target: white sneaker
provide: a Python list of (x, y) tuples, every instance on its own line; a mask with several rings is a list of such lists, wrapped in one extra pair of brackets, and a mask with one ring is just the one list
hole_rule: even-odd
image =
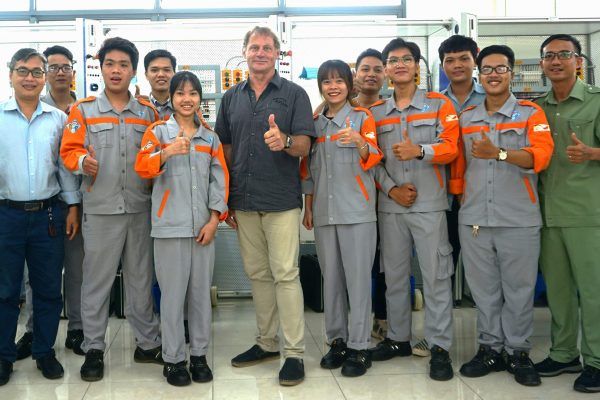
[(431, 356), (431, 354), (428, 343), (426, 339), (422, 339), (416, 344), (412, 347), (412, 354), (416, 356), (423, 357), (427, 357)]

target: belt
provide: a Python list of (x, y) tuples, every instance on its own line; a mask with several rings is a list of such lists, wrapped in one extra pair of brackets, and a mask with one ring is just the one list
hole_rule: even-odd
[(48, 199), (43, 200), (27, 201), (15, 201), (7, 199), (0, 199), (0, 206), (4, 206), (28, 212), (34, 212), (46, 209), (55, 204), (58, 199), (58, 194)]

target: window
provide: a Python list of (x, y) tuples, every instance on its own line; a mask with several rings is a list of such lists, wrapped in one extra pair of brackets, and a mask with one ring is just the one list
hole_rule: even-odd
[(206, 0), (202, 1), (194, 0), (161, 0), (161, 7), (165, 9), (173, 9), (177, 8), (190, 9), (208, 9), (231, 8), (275, 8), (279, 5), (277, 0), (254, 0), (250, 1), (246, 0), (231, 0), (220, 2)]
[(88, 1), (74, 0), (63, 0), (59, 1), (53, 0), (37, 0), (37, 10), (44, 11), (80, 10), (90, 10), (131, 9), (154, 9), (154, 0), (126, 0), (128, 1), (118, 0)]

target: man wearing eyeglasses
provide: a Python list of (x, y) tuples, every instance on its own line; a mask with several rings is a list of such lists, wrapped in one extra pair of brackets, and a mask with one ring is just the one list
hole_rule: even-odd
[[(73, 240), (65, 239), (64, 274), (64, 293), (68, 323), (67, 337), (65, 342), (65, 346), (80, 355), (84, 354), (80, 347), (83, 340), (83, 335), (80, 310), (81, 294), (83, 251), (83, 238), (79, 230)], [(73, 54), (66, 48), (58, 45), (47, 48), (43, 53), (48, 62), (47, 82), (49, 87), (48, 93), (41, 97), (41, 101), (68, 114), (69, 108), (76, 100), (76, 94), (70, 90), (74, 76), (73, 63)], [(25, 280), (26, 290), (26, 301), (25, 306), (27, 313), (26, 331), (16, 344), (17, 350), (17, 360), (31, 356), (33, 336), (32, 300), (30, 285), (26, 276)], [(67, 206), (62, 202), (63, 208)]]
[(538, 386), (542, 382), (529, 357), (531, 346), (529, 339), (533, 332), (533, 299), (538, 267), (540, 240), (541, 215), (537, 192), (537, 175), (548, 166), (553, 150), (553, 144), (546, 117), (539, 106), (528, 100), (517, 100), (510, 90), (515, 60), (514, 52), (508, 46), (494, 45), (482, 49), (477, 58), (480, 82), (486, 94), (483, 104), (468, 107), (460, 114), (461, 138), (461, 154), (453, 164), (451, 193), (462, 195), (458, 229), (466, 278), (477, 307), (478, 317), (477, 322), (479, 350), (473, 359), (461, 366), (460, 375), (472, 378), (507, 369), (519, 384), (529, 386)]
[(394, 95), (382, 104), (370, 108), (377, 122), (378, 141), (384, 153), (384, 162), (377, 167), (375, 174), (381, 190), (378, 199), (378, 217), (380, 237), (381, 259), (387, 287), (388, 323), (387, 337), (370, 351), (373, 361), (388, 360), (397, 356), (409, 356), (413, 353), (410, 344), (411, 332), (410, 261), (414, 242), (423, 278), (426, 310), (425, 319), (425, 337), (431, 346), (430, 377), (436, 380), (449, 380), (454, 376), (448, 351), (452, 342), (452, 301), (451, 276), (453, 272), (452, 249), (448, 241), (445, 211), (448, 207), (445, 164), (451, 163), (458, 154), (457, 142), (459, 133), (458, 118), (450, 100), (443, 95), (418, 89), (415, 79), (419, 72), (420, 49), (416, 44), (398, 38), (391, 41), (382, 52), (386, 74), (394, 85)]
[(53, 348), (56, 337), (62, 307), (61, 288), (61, 274), (63, 263), (65, 233), (71, 240), (79, 230), (78, 207), (68, 207), (66, 220), (62, 209), (59, 205), (59, 197), (70, 206), (80, 203), (77, 181), (73, 175), (66, 170), (59, 157), (59, 148), (66, 117), (64, 113), (40, 101), (39, 97), (45, 83), (46, 59), (34, 49), (24, 48), (15, 53), (9, 63), (10, 81), (14, 91), (14, 98), (0, 104), (0, 328), (0, 386), (8, 383), (16, 356), (15, 336), (19, 311), (19, 300), (25, 260), (28, 264), (30, 284), (33, 292), (33, 335), (32, 354), (38, 368), (47, 379), (58, 379), (64, 375), (63, 368), (56, 358)]
[[(548, 305), (552, 314), (551, 335), (552, 342), (549, 356), (535, 366), (542, 377), (556, 376), (563, 373), (581, 373), (580, 353), (584, 364), (583, 371), (574, 383), (574, 390), (582, 392), (600, 392), (600, 297), (598, 293), (600, 286), (600, 269), (598, 264), (600, 257), (600, 188), (598, 184), (600, 176), (600, 88), (586, 84), (576, 76), (577, 69), (582, 67), (581, 44), (572, 35), (558, 34), (547, 38), (540, 47), (541, 65), (544, 75), (551, 81), (552, 89), (536, 101), (547, 114), (557, 150), (549, 167), (540, 177), (539, 189), (543, 215), (543, 221), (540, 262), (547, 288)], [(581, 352), (577, 347), (580, 325), (581, 329)]]

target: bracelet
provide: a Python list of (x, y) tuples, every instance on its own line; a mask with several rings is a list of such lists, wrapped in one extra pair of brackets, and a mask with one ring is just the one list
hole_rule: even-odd
[(365, 144), (359, 148), (359, 151), (364, 149), (368, 147), (369, 143), (366, 141), (365, 140)]

